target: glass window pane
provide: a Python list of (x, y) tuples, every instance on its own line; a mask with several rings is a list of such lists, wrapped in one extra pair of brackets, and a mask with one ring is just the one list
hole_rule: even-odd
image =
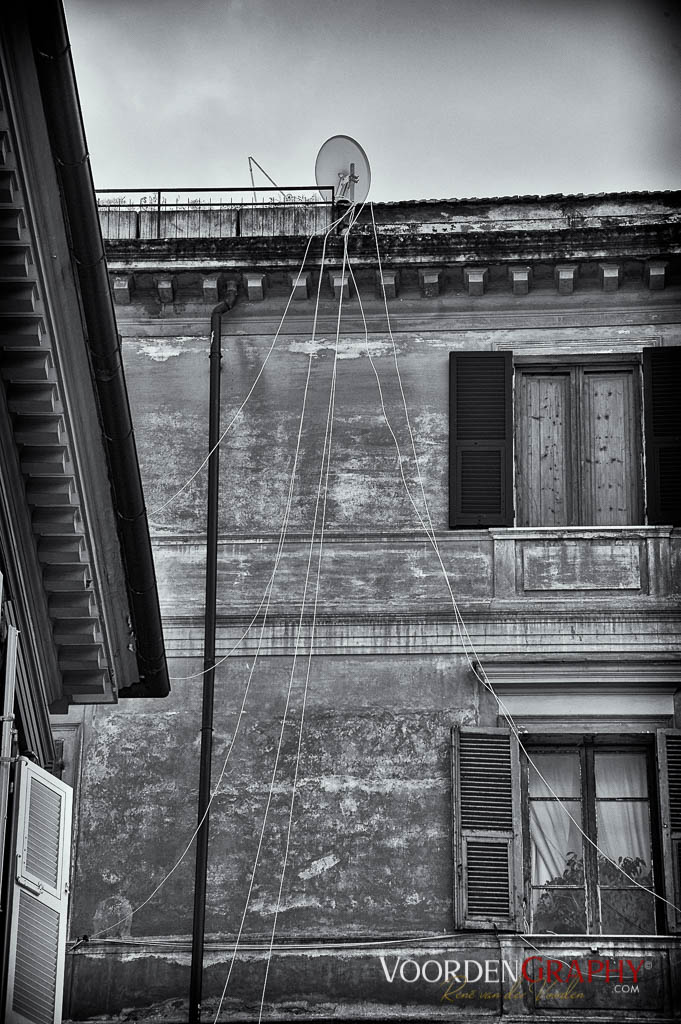
[(532, 764), (529, 765), (529, 792), (531, 797), (554, 796), (580, 798), (581, 794), (579, 756), (577, 751), (555, 753), (531, 753), (531, 760), (546, 781), (542, 781)]
[(596, 795), (600, 798), (629, 797), (648, 797), (646, 766), (646, 755), (642, 752), (595, 752), (595, 763)]
[[(621, 801), (615, 802), (597, 801), (597, 839), (599, 850), (621, 867), (627, 874), (643, 885), (649, 885), (651, 878), (651, 846), (648, 802)], [(628, 883), (626, 877), (605, 859), (599, 856), (599, 880), (601, 885), (626, 886), (635, 882)]]
[(584, 889), (545, 888), (533, 891), (532, 931), (537, 932), (550, 932), (558, 934), (582, 934), (586, 932), (586, 902)]
[(606, 889), (601, 890), (601, 931), (605, 934), (652, 934), (656, 933), (655, 916), (655, 897), (637, 888), (624, 890)]
[[(581, 804), (576, 801), (563, 801), (562, 805), (555, 801), (533, 801), (530, 807), (530, 821), (532, 876), (532, 885), (583, 885), (583, 860), (582, 837), (576, 823), (581, 823)], [(571, 820), (566, 811), (576, 820)]]

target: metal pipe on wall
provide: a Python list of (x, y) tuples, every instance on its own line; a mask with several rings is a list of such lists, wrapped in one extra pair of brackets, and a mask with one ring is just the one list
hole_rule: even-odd
[(201, 1010), (209, 829), (209, 809), (211, 774), (217, 610), (217, 554), (218, 538), (221, 370), (222, 350), (221, 341), (222, 315), (233, 307), (236, 300), (236, 283), (230, 282), (227, 286), (227, 297), (215, 307), (211, 315), (211, 333), (209, 387), (209, 439), (206, 551), (206, 586), (205, 609), (202, 712), (198, 814), (190, 983), (189, 1024), (200, 1024)]

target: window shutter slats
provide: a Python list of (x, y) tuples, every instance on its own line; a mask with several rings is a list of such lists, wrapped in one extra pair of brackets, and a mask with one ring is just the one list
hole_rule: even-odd
[(450, 353), (450, 527), (513, 525), (512, 475), (512, 354), (508, 352)]
[(671, 933), (681, 932), (681, 868), (681, 730), (657, 730), (657, 751), (662, 834), (662, 846), (665, 887), (665, 897), (673, 906), (664, 903), (668, 928)]
[[(7, 812), (10, 777), (10, 757), (12, 750), (12, 725), (10, 717), (14, 711), (16, 684), (16, 675), (19, 632), (13, 625), (8, 625), (4, 656), (4, 692), (1, 707), (4, 720), (0, 736), (0, 890), (1, 893), (4, 874), (4, 858), (1, 853), (5, 848), (5, 840), (7, 832)], [(0, 598), (2, 590), (2, 577), (0, 573)]]
[(30, 810), (26, 840), (26, 865), (28, 870), (44, 884), (56, 889), (58, 879), (60, 848), (61, 796), (35, 780), (31, 780)]
[(15, 975), (12, 1011), (26, 1020), (49, 1024), (53, 1021), (59, 958), (59, 933), (60, 915), (24, 891), (20, 891), (15, 954)]
[(21, 757), (17, 764), (13, 834), (14, 860), (8, 905), (9, 927), (9, 954), (4, 1020), (9, 1024), (58, 1024), (61, 1020), (66, 934), (71, 832), (71, 789), (41, 767)]
[(508, 918), (510, 911), (511, 881), (509, 875), (509, 854), (508, 843), (478, 842), (472, 839), (468, 839), (465, 850), (466, 857), (467, 903), (467, 915), (471, 918)]
[(681, 407), (678, 396), (681, 385), (681, 346), (643, 349), (646, 452), (646, 471), (648, 522), (653, 525), (681, 525)]
[(457, 927), (513, 929), (517, 927), (521, 900), (522, 878), (521, 834), (513, 824), (520, 821), (519, 763), (517, 742), (508, 729), (457, 728), (453, 730), (453, 784), (455, 824), (454, 835), (456, 874), (454, 902)]

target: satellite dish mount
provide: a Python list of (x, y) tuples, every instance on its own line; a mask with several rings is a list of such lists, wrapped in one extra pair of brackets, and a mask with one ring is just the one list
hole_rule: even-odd
[(315, 178), (323, 199), (329, 201), (333, 198), (334, 203), (339, 206), (349, 206), (365, 200), (368, 194), (371, 180), (371, 174), (368, 159), (362, 147), (350, 136), (338, 135), (327, 140), (320, 149), (315, 163)]
[(354, 203), (355, 199), (355, 184), (359, 183), (360, 178), (355, 172), (355, 163), (351, 161), (348, 174), (343, 171), (338, 171), (338, 182), (335, 192), (335, 201), (337, 205), (340, 203)]

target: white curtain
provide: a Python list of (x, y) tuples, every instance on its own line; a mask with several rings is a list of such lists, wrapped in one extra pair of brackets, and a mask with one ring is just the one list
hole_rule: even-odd
[[(606, 859), (620, 865), (627, 874), (647, 888), (652, 885), (650, 821), (645, 753), (595, 750), (594, 754), (596, 833), (595, 840), (598, 846), (598, 898), (601, 920), (601, 931), (605, 933), (643, 934), (655, 931), (654, 898), (639, 888)], [(580, 761), (577, 751), (562, 751), (554, 754), (538, 753), (531, 757), (542, 777), (529, 765), (531, 857), (536, 923), (539, 928), (556, 931), (581, 930), (586, 924), (577, 908), (585, 896), (577, 890), (558, 887), (584, 885), (584, 839), (577, 824), (582, 824)]]
[(648, 797), (646, 765), (645, 753), (613, 752), (603, 752), (595, 751), (594, 764), (597, 798), (609, 798), (618, 797), (623, 798)]
[[(583, 868), (579, 871), (570, 868), (570, 864), (576, 859), (581, 863), (583, 859), (582, 845), (583, 839), (578, 828), (568, 816), (566, 810), (581, 825), (581, 804), (577, 801), (563, 800), (562, 805), (555, 801), (534, 801), (531, 806), (530, 828), (531, 832), (532, 872), (532, 885), (557, 884), (583, 884)], [(563, 878), (567, 869), (570, 877)]]
[[(580, 764), (578, 752), (573, 750), (556, 753), (532, 753), (529, 768), (529, 792), (532, 799), (530, 807), (530, 821), (532, 865), (532, 885), (540, 885), (549, 883), (558, 884), (575, 858), (582, 862), (582, 839), (579, 829), (566, 812), (581, 825), (581, 791)], [(569, 884), (581, 884), (582, 878), (577, 879), (573, 868)]]

